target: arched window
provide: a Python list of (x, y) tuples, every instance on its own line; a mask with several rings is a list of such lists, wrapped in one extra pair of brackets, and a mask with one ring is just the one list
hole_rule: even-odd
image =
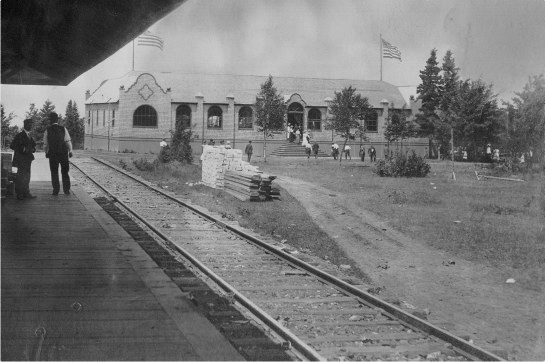
[(208, 118), (207, 127), (210, 128), (222, 128), (222, 111), (220, 107), (218, 106), (213, 106), (208, 109)]
[(253, 129), (253, 112), (251, 108), (246, 106), (242, 107), (239, 111), (239, 121), (238, 125), (239, 129)]
[(368, 132), (378, 132), (378, 113), (374, 110), (370, 110), (366, 116), (365, 119), (365, 131)]
[(176, 123), (181, 122), (184, 128), (190, 128), (191, 126), (191, 117), (192, 113), (190, 107), (186, 105), (181, 105), (177, 107), (176, 112)]
[(308, 116), (308, 127), (306, 127), (310, 130), (319, 131), (321, 130), (321, 113), (318, 109), (314, 108), (313, 108), (309, 111)]
[(133, 115), (133, 127), (157, 127), (157, 113), (154, 108), (148, 105), (142, 105), (136, 109)]

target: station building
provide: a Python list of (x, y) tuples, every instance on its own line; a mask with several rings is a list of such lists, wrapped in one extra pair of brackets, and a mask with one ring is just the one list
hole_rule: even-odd
[[(243, 149), (250, 139), (253, 143), (255, 156), (262, 156), (263, 136), (254, 124), (255, 111), (253, 106), (262, 84), (267, 80), (267, 76), (194, 74), (142, 72), (133, 71), (120, 78), (104, 80), (94, 92), (87, 91), (85, 106), (85, 149), (125, 152), (158, 153), (160, 149), (159, 142), (164, 138), (169, 140), (177, 122), (183, 122), (192, 129), (194, 137), (192, 144), (193, 153), (198, 156), (201, 152), (203, 142), (213, 139), (217, 144), (221, 141), (230, 141), (234, 148)], [(322, 149), (328, 152), (333, 141), (341, 144), (344, 140), (325, 127), (328, 116), (328, 104), (337, 92), (348, 86), (354, 87), (362, 96), (367, 97), (374, 111), (374, 115), (363, 121), (369, 141), (353, 140), (349, 142), (356, 156), (361, 145), (367, 148), (372, 144), (377, 150), (377, 157), (382, 157), (387, 144), (383, 134), (389, 109), (401, 109), (413, 115), (416, 109), (413, 101), (406, 101), (398, 88), (386, 82), (380, 81), (283, 77), (273, 77), (273, 82), (279, 94), (283, 96), (287, 106), (287, 113), (285, 117), (285, 127), (290, 124), (310, 132), (312, 141), (317, 141)], [(267, 151), (272, 151), (286, 143), (287, 132), (280, 132), (267, 139)], [(428, 141), (423, 139), (413, 139), (403, 144), (423, 155), (427, 151)]]

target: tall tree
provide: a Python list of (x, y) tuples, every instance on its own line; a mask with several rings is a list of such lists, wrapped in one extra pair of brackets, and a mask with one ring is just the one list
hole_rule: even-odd
[(430, 137), (430, 151), (435, 148), (433, 142), (436, 138), (436, 132), (440, 124), (440, 120), (436, 110), (440, 110), (441, 102), (441, 94), (443, 87), (440, 73), (441, 69), (438, 65), (437, 58), (436, 49), (432, 49), (430, 56), (427, 61), (424, 70), (420, 71), (420, 78), (422, 83), (417, 86), (418, 99), (422, 104), (420, 112), (416, 117), (416, 121), (420, 127), (420, 135), (426, 137)]
[(48, 118), (50, 113), (55, 111), (55, 107), (50, 100), (46, 100), (42, 106), (42, 108), (36, 112), (34, 104), (31, 104), (28, 112), (27, 113), (27, 118), (31, 118), (34, 120), (33, 124), (33, 128), (34, 138), (38, 144), (43, 143), (43, 135), (46, 129), (49, 124)]
[[(330, 105), (330, 113), (331, 117), (326, 121), (326, 129), (332, 129), (339, 135), (345, 139), (344, 143), (341, 149), (343, 151), (349, 139), (354, 139), (361, 136), (361, 139), (367, 139), (364, 125), (362, 121), (370, 114), (371, 108), (368, 99), (357, 92), (356, 88), (350, 86), (344, 88), (339, 92), (335, 92), (334, 97)], [(338, 159), (342, 162), (342, 156)]]
[(459, 80), (458, 71), (460, 69), (455, 66), (455, 60), (452, 53), (449, 49), (443, 58), (442, 71), (442, 84), (438, 114), (439, 120), (435, 127), (434, 137), (436, 141), (440, 146), (440, 154), (444, 156), (448, 155), (453, 145), (451, 145), (451, 134), (455, 125), (455, 116), (453, 108), (453, 103), (456, 99), (458, 91)]
[(529, 161), (535, 164), (541, 164), (544, 162), (545, 132), (545, 78), (542, 74), (538, 76), (532, 76), (521, 92), (516, 92), (516, 97), (512, 99), (513, 104), (508, 104), (508, 134), (509, 146), (514, 153), (524, 153), (528, 155), (532, 152), (532, 156)]
[(492, 91), (492, 85), (486, 84), (480, 80), (475, 81), (467, 80), (459, 82), (459, 87), (456, 98), (452, 106), (455, 117), (454, 135), (457, 143), (463, 146), (468, 147), (471, 159), (476, 160), (480, 149), (484, 149), (487, 143), (493, 143), (498, 141), (498, 137), (503, 129), (503, 124), (497, 104), (496, 96)]
[(75, 148), (82, 148), (83, 144), (84, 136), (84, 120), (80, 116), (78, 110), (77, 105), (75, 101), (69, 100), (66, 108), (64, 120), (64, 125), (70, 133), (74, 147)]
[(2, 147), (8, 147), (7, 142), (11, 139), (19, 132), (19, 128), (16, 126), (11, 126), (11, 121), (15, 116), (13, 111), (6, 115), (5, 110), (3, 104), (0, 104), (1, 120)]
[(255, 108), (256, 110), (256, 117), (255, 122), (258, 127), (258, 131), (263, 133), (264, 140), (263, 151), (264, 162), (266, 162), (266, 142), (268, 137), (271, 138), (274, 136), (274, 131), (279, 131), (283, 128), (284, 122), (284, 117), (286, 113), (286, 106), (282, 96), (277, 91), (273, 83), (273, 79), (270, 74), (268, 78), (261, 86), (261, 88), (256, 98)]

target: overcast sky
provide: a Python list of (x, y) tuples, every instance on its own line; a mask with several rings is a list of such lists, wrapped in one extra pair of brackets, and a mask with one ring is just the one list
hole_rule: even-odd
[[(152, 26), (150, 30), (165, 41), (163, 51), (153, 47), (136, 47), (135, 70), (223, 74), (244, 74), (281, 76), (380, 80), (380, 35), (401, 51), (402, 63), (395, 59), (383, 59), (383, 80), (403, 88), (406, 94), (416, 94), (415, 87), (420, 83), (419, 72), (423, 69), (432, 49), (436, 47), (440, 65), (446, 50), (452, 50), (461, 79), (481, 79), (491, 84), (499, 99), (509, 100), (527, 83), (528, 77), (544, 73), (545, 59), (545, 0), (290, 0), (188, 0), (176, 10)], [(19, 116), (14, 123), (19, 125), (32, 102), (40, 109), (46, 99), (51, 99), (59, 113), (64, 114), (69, 99), (76, 101), (81, 115), (84, 115), (84, 94), (87, 89), (94, 91), (104, 79), (120, 77), (132, 69), (132, 42), (109, 58), (64, 87), (1, 85), (1, 99), (7, 112), (14, 112)]]

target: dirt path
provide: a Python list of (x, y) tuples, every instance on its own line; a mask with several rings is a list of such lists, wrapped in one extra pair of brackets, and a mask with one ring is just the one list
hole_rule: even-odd
[(412, 239), (400, 233), (371, 213), (356, 207), (350, 198), (314, 184), (281, 175), (276, 181), (303, 205), (319, 226), (332, 237), (353, 261), (358, 268), (370, 277), (374, 285), (383, 288), (378, 296), (389, 301), (402, 301), (401, 306), (410, 311), (429, 312), (428, 321), (454, 324), (446, 329), (459, 336), (468, 336), (478, 345), (511, 360), (543, 360), (545, 356), (545, 294), (525, 289), (516, 284), (507, 284), (505, 280), (518, 277), (513, 271), (508, 272), (451, 257), (429, 247), (424, 242)]

